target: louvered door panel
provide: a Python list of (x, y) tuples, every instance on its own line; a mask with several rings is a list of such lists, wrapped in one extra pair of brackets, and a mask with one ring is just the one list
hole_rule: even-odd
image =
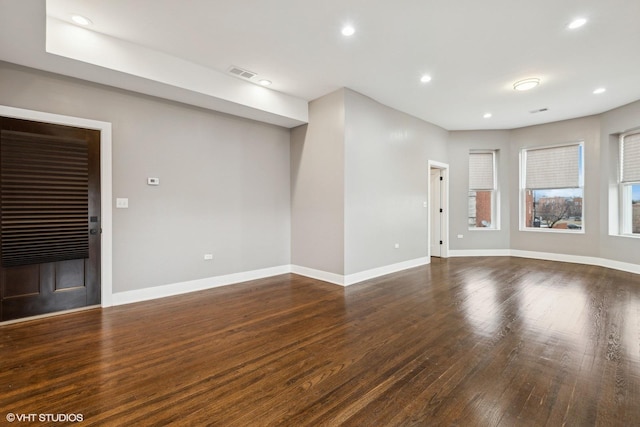
[(84, 258), (89, 258), (88, 216), (89, 180), (87, 143), (83, 141), (14, 131), (3, 130), (1, 136), (0, 157), (0, 211), (1, 257), (2, 266), (7, 267)]

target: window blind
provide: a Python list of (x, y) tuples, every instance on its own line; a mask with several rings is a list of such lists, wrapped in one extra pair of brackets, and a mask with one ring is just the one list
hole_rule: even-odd
[(628, 134), (622, 138), (621, 149), (621, 183), (640, 182), (640, 133)]
[(579, 168), (580, 144), (572, 145), (526, 150), (526, 171), (525, 188), (530, 189), (548, 189), (571, 188), (579, 188)]
[(494, 153), (490, 152), (473, 152), (469, 154), (469, 190), (472, 191), (495, 190)]
[(0, 136), (0, 234), (1, 264), (5, 267), (51, 262), (89, 257), (88, 224), (88, 149), (85, 141), (66, 138), (2, 130)]

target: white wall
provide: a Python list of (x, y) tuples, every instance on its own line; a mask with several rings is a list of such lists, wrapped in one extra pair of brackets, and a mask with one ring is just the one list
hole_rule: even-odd
[[(282, 128), (81, 81), (11, 65), (0, 62), (0, 98), (2, 105), (111, 122), (113, 126), (113, 196), (129, 198), (129, 209), (113, 209), (113, 286), (115, 293), (290, 264), (289, 130)], [(146, 186), (146, 177), (160, 177), (160, 187)], [(203, 253), (213, 253), (214, 261), (203, 261)]]

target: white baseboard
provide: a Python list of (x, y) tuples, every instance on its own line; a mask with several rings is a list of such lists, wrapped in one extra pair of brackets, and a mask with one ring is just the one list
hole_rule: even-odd
[(485, 250), (449, 250), (449, 257), (480, 257), (485, 256), (489, 257), (496, 256), (511, 256), (511, 250), (507, 249), (489, 249)]
[(631, 273), (640, 274), (640, 265), (636, 264), (622, 262), (613, 260), (605, 259), (599, 259), (601, 263), (598, 265), (605, 267), (627, 272)]
[(342, 275), (309, 268), (295, 265), (291, 265), (291, 272), (300, 275), (324, 281), (342, 286), (347, 286), (378, 277), (407, 269), (427, 264), (431, 261), (429, 257), (423, 257), (416, 259), (402, 262), (347, 275)]
[(430, 257), (422, 257), (420, 258), (406, 261), (394, 264), (376, 268), (360, 272), (347, 275), (344, 278), (345, 287), (346, 286), (385, 275), (408, 269), (428, 264), (430, 263)]
[[(121, 305), (172, 296), (265, 278), (282, 274), (293, 273), (342, 286), (347, 286), (407, 269), (425, 265), (430, 263), (430, 257), (424, 257), (347, 275), (342, 275), (295, 265), (286, 265), (195, 280), (129, 291), (113, 293), (113, 305)], [(640, 274), (640, 265), (601, 258), (519, 250), (499, 249), (497, 250), (450, 250), (449, 257), (494, 256), (510, 256), (599, 266), (632, 273)]]
[(206, 278), (136, 290), (114, 293), (113, 296), (113, 306), (127, 304), (172, 296), (234, 284), (252, 280), (255, 280), (291, 272), (291, 265), (280, 266), (226, 275)]
[(640, 265), (595, 257), (573, 255), (542, 252), (529, 251), (510, 249), (502, 249), (500, 250), (450, 250), (450, 257), (491, 256), (511, 256), (535, 259), (563, 262), (600, 266), (617, 270), (638, 274), (640, 274)]
[(139, 302), (177, 295), (255, 280), (282, 274), (293, 273), (342, 286), (346, 286), (384, 275), (429, 263), (429, 258), (425, 257), (365, 271), (346, 276), (295, 265), (286, 265), (256, 270), (206, 278), (123, 292), (113, 293), (112, 302), (114, 306)]
[(323, 281), (342, 286), (344, 286), (344, 276), (339, 274), (327, 272), (302, 266), (292, 265), (291, 268), (291, 273)]

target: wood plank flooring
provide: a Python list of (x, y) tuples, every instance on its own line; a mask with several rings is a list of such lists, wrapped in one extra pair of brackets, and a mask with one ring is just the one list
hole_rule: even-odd
[(291, 274), (144, 303), (87, 311), (0, 327), (0, 425), (8, 414), (82, 414), (83, 425), (337, 426), (640, 426), (640, 275), (589, 266), (508, 257), (433, 259), (433, 263), (345, 288)]

